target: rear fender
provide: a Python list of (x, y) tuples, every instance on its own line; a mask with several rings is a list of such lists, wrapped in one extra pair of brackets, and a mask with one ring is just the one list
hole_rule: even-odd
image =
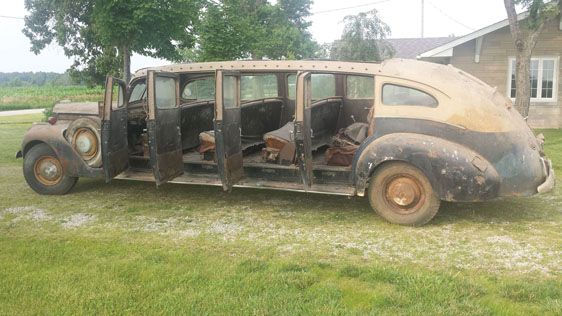
[(83, 176), (86, 177), (98, 177), (103, 175), (103, 168), (92, 168), (87, 165), (80, 155), (64, 137), (64, 133), (71, 121), (65, 122), (58, 121), (54, 126), (47, 123), (36, 123), (25, 133), (22, 143), (21, 152), (24, 159), (29, 151), (35, 144), (44, 143), (51, 147), (61, 162), (62, 165), (67, 174), (73, 177)]
[(409, 163), (420, 169), (427, 177), (439, 198), (446, 201), (476, 201), (489, 199), (497, 197), (500, 182), (498, 173), (488, 161), (473, 151), (459, 144), (435, 137), (425, 135), (408, 133), (395, 133), (376, 138), (372, 136), (362, 144), (355, 155), (352, 167), (353, 181), (358, 195), (362, 196), (367, 188), (368, 182), (375, 169), (385, 162), (394, 161), (401, 161)]

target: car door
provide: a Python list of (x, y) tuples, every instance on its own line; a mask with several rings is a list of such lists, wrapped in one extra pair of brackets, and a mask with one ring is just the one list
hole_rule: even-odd
[(110, 182), (115, 176), (128, 169), (129, 165), (127, 134), (127, 101), (125, 97), (126, 93), (126, 82), (107, 75), (106, 80), (104, 100), (101, 111), (102, 122), (101, 135), (102, 143), (101, 147), (102, 153), (102, 159), (106, 182)]
[(297, 75), (297, 91), (295, 117), (295, 129), (294, 133), (295, 137), (296, 153), (296, 159), (300, 172), (305, 191), (311, 188), (313, 180), (312, 137), (313, 137), (311, 127), (311, 74), (308, 72), (299, 72)]
[(218, 168), (224, 191), (230, 191), (233, 185), (237, 183), (243, 176), (243, 161), (241, 141), (241, 127), (240, 90), (240, 75), (235, 72), (217, 70), (215, 76), (216, 76), (215, 113), (215, 126), (214, 124), (215, 135), (216, 153)]
[(152, 71), (148, 71), (147, 76), (147, 92), (148, 112), (147, 127), (149, 142), (150, 160), (156, 184), (160, 185), (169, 181), (180, 175), (184, 172), (182, 153), (180, 123), (180, 109), (179, 78), (176, 74)]

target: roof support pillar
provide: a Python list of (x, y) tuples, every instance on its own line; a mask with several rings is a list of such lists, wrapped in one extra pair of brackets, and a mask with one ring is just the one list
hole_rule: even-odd
[(482, 48), (483, 36), (479, 36), (481, 37), (476, 38), (475, 52), (474, 61), (475, 63), (479, 63), (480, 59), (481, 52)]

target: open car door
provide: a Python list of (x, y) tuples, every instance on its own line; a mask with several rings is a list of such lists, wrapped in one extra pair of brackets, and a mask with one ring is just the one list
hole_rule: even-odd
[(127, 113), (126, 86), (125, 82), (107, 75), (106, 82), (104, 100), (101, 112), (102, 122), (101, 135), (102, 145), (101, 143), (102, 159), (106, 182), (110, 182), (115, 176), (128, 169), (129, 165), (127, 134)]
[(229, 72), (221, 70), (216, 70), (215, 118), (215, 124), (214, 129), (215, 133), (216, 153), (218, 168), (224, 191), (230, 191), (233, 185), (237, 183), (243, 176), (243, 158), (241, 142), (241, 127), (240, 90), (240, 75), (235, 72)]
[(151, 71), (147, 72), (147, 95), (148, 111), (147, 128), (149, 141), (150, 161), (153, 171), (156, 184), (160, 185), (182, 174), (184, 170), (182, 155), (181, 133), (180, 128), (180, 107), (179, 78), (176, 74)]
[(296, 160), (299, 168), (305, 191), (307, 191), (311, 188), (313, 179), (312, 138), (313, 137), (311, 127), (311, 74), (308, 72), (299, 72), (297, 75), (297, 93), (296, 100), (295, 123), (295, 130)]

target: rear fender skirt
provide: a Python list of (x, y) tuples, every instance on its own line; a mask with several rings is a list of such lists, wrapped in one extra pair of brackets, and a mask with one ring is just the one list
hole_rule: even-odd
[(69, 176), (76, 177), (98, 177), (103, 176), (103, 168), (93, 168), (89, 167), (79, 154), (64, 137), (64, 131), (67, 129), (70, 122), (59, 122), (55, 125), (51, 125), (47, 123), (38, 123), (33, 125), (25, 134), (22, 143), (22, 154), (24, 158), (31, 147), (38, 143), (44, 143), (51, 147), (61, 162), (62, 166)]
[(378, 138), (371, 136), (364, 142), (355, 155), (352, 167), (353, 182), (356, 188), (357, 195), (364, 195), (370, 177), (376, 168), (385, 162), (394, 161), (401, 161), (409, 163), (417, 167), (426, 175), (439, 198), (446, 201), (477, 201), (491, 199), (497, 197), (500, 183), (500, 178), (496, 170), (485, 158), (473, 151), (457, 143), (431, 136), (409, 133), (393, 133)]

